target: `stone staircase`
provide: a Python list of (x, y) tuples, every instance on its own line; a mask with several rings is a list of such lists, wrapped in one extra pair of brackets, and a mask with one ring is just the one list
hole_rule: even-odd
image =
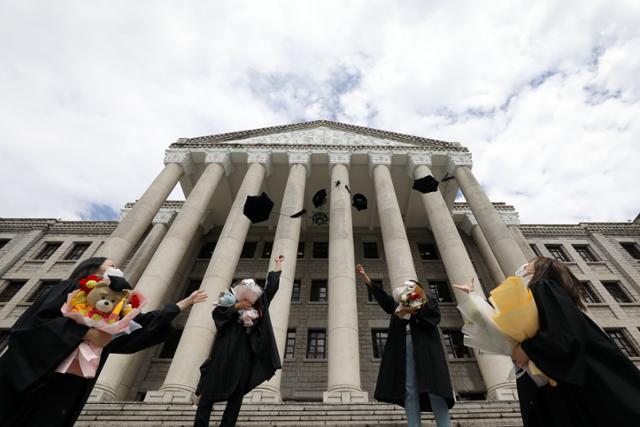
[[(341, 405), (318, 403), (304, 403), (289, 402), (282, 404), (243, 404), (237, 426), (390, 426), (399, 426), (406, 425), (403, 409), (393, 405), (374, 403)], [(191, 426), (194, 418), (195, 408), (190, 405), (183, 405), (137, 402), (112, 402), (108, 403), (93, 403), (87, 404), (76, 426), (94, 427), (99, 426)], [(509, 427), (522, 426), (519, 409), (518, 401), (475, 401), (458, 403), (452, 410), (453, 426), (466, 427)], [(223, 406), (216, 403), (211, 419), (211, 425), (217, 425), (222, 414)], [(436, 426), (431, 414), (423, 413), (423, 426)]]

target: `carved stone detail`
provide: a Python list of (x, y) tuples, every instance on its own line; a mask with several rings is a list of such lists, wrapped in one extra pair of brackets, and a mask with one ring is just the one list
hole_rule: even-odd
[(311, 170), (311, 151), (288, 151), (288, 161), (290, 165), (295, 164), (300, 164), (304, 166), (307, 172), (307, 178), (310, 174)]
[(331, 152), (331, 150), (328, 154), (330, 167), (337, 164), (342, 164), (349, 165), (351, 160), (351, 153), (349, 152)]
[(389, 152), (368, 152), (369, 162), (369, 173), (372, 174), (375, 167), (379, 165), (385, 165), (390, 167), (392, 162), (392, 154)]
[(154, 224), (163, 224), (170, 225), (176, 215), (178, 211), (176, 210), (160, 209), (151, 222)]
[(228, 175), (233, 172), (233, 167), (229, 151), (225, 150), (205, 150), (205, 163), (218, 163), (222, 165), (225, 171), (225, 175)]
[(165, 157), (164, 162), (165, 164), (172, 163), (180, 163), (184, 170), (185, 175), (189, 175), (193, 173), (194, 165), (191, 156), (190, 150), (186, 149), (169, 149), (165, 151)]
[(458, 166), (465, 166), (472, 167), (473, 162), (472, 161), (472, 157), (471, 153), (451, 153), (451, 152), (447, 154), (447, 173), (452, 176), (454, 169)]
[(271, 150), (250, 150), (246, 152), (248, 153), (247, 162), (249, 164), (254, 163), (258, 163), (262, 164), (265, 168), (267, 177), (271, 172), (272, 168), (271, 157)]
[(407, 170), (410, 178), (413, 179), (413, 176), (415, 168), (420, 165), (425, 165), (431, 168), (432, 164), (432, 153), (417, 153), (419, 154), (410, 153), (408, 156)]

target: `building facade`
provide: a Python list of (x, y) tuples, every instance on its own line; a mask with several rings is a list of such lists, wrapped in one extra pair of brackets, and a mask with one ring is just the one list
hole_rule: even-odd
[[(179, 299), (198, 288), (206, 289), (212, 300), (236, 278), (253, 277), (263, 281), (275, 255), (286, 255), (280, 289), (270, 309), (283, 368), (273, 379), (254, 390), (246, 400), (261, 403), (304, 401), (342, 404), (371, 402), (389, 319), (354, 275), (354, 265), (364, 264), (373, 280), (379, 280), (388, 291), (407, 279), (418, 279), (439, 297), (442, 316), (441, 329), (455, 393), (460, 400), (515, 400), (515, 384), (506, 379), (512, 365), (507, 357), (479, 354), (463, 345), (460, 330), (463, 324), (455, 306), (464, 296), (450, 287), (475, 277), (486, 293), (536, 254), (559, 258), (587, 285), (589, 311), (623, 351), (640, 367), (640, 220), (628, 223), (583, 223), (571, 225), (522, 225), (513, 206), (490, 202), (471, 171), (471, 154), (458, 144), (324, 121), (315, 122), (179, 140), (168, 148), (164, 168), (137, 202), (125, 205), (120, 221), (63, 221), (52, 219), (0, 219), (0, 352), (6, 345), (9, 328), (26, 308), (50, 286), (67, 277), (77, 263), (90, 256), (109, 256), (122, 266), (129, 280), (150, 299), (150, 310)], [(178, 331), (165, 344), (134, 355), (110, 357), (91, 396), (93, 401), (131, 400), (172, 403), (189, 403), (199, 378), (198, 366), (208, 355), (215, 336), (210, 303), (197, 305), (177, 318)], [(283, 215), (273, 214), (268, 221), (254, 225), (241, 213), (245, 198), (266, 191)], [(411, 190), (412, 180), (428, 175), (456, 177), (440, 184), (439, 191), (423, 194)], [(328, 193), (328, 203), (315, 209), (310, 201), (315, 192), (324, 188)], [(352, 208), (352, 193), (364, 194), (369, 201), (366, 211)], [(165, 200), (178, 183), (186, 196), (184, 203)], [(298, 219), (287, 216), (305, 207), (309, 214)], [(454, 202), (459, 190), (464, 194), (466, 203)]]

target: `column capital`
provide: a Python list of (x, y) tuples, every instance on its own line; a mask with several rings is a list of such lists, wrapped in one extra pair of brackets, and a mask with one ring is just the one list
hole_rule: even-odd
[(348, 167), (350, 166), (351, 158), (351, 152), (346, 151), (342, 152), (328, 151), (329, 165), (329, 174), (334, 166), (339, 164), (343, 164)]
[(153, 219), (151, 224), (165, 224), (169, 226), (175, 217), (178, 211), (174, 210), (164, 209), (160, 209)]
[(222, 165), (227, 176), (233, 172), (233, 167), (230, 152), (226, 150), (210, 150), (205, 150), (205, 163), (218, 163)]
[(194, 164), (189, 150), (181, 149), (167, 149), (165, 152), (165, 157), (164, 161), (165, 165), (171, 163), (177, 163), (181, 165), (186, 175), (193, 174)]
[(472, 161), (472, 155), (468, 152), (463, 153), (447, 153), (446, 167), (448, 175), (452, 175), (455, 168), (459, 166), (463, 166), (472, 167), (473, 162)]
[(375, 167), (379, 165), (384, 165), (390, 167), (392, 160), (392, 154), (389, 152), (368, 152), (369, 166), (369, 172), (371, 176)]
[(247, 153), (247, 164), (255, 163), (259, 163), (263, 165), (265, 169), (267, 177), (271, 173), (272, 169), (271, 154), (271, 150), (248, 150)]
[(307, 178), (310, 174), (311, 168), (311, 151), (288, 151), (287, 156), (288, 154), (288, 161), (289, 165), (297, 164), (301, 164), (305, 167), (307, 174)]
[(460, 227), (468, 236), (472, 236), (471, 231), (475, 226), (479, 226), (478, 225), (477, 221), (471, 212), (464, 214), (464, 219), (461, 224)]
[(414, 172), (417, 166), (424, 165), (431, 168), (432, 164), (432, 153), (408, 153), (408, 159), (407, 168), (408, 174), (411, 179), (414, 179)]

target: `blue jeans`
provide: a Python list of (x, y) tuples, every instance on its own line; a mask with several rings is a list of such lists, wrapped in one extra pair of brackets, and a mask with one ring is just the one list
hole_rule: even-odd
[[(405, 393), (405, 410), (409, 427), (421, 427), (421, 419), (420, 400), (415, 365), (414, 352), (411, 335), (407, 333), (406, 338), (406, 362)], [(438, 427), (451, 427), (451, 421), (448, 407), (444, 398), (433, 393), (429, 393), (429, 398)]]

